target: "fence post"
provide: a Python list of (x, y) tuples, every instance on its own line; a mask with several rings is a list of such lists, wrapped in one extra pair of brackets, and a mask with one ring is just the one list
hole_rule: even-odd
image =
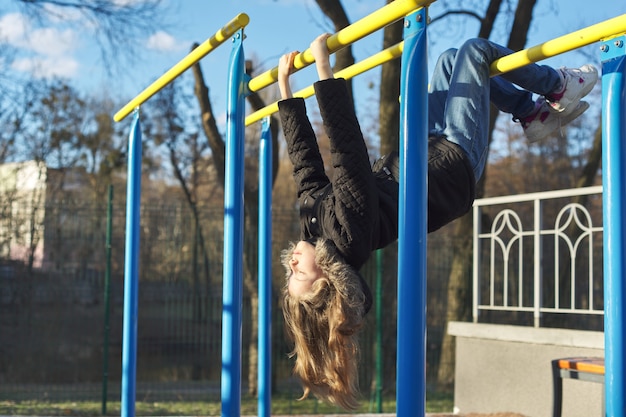
[(383, 289), (382, 282), (383, 260), (383, 249), (377, 249), (375, 258), (376, 266), (376, 302), (375, 306), (376, 318), (376, 349), (375, 368), (376, 372), (375, 379), (375, 385), (376, 413), (383, 413), (382, 404), (382, 380), (383, 368), (382, 364), (383, 360), (382, 353), (382, 328), (383, 324), (382, 311), (382, 305), (383, 299), (382, 295)]
[(113, 187), (113, 185), (109, 185), (108, 190), (107, 218), (106, 229), (106, 239), (105, 243), (106, 259), (105, 271), (104, 290), (104, 330), (103, 353), (103, 376), (102, 399), (102, 415), (106, 415), (108, 384), (108, 359), (109, 345), (110, 323), (110, 287), (111, 265), (111, 248), (112, 226)]
[(473, 284), (472, 307), (472, 318), (474, 323), (478, 322), (479, 311), (478, 307), (480, 303), (480, 279), (479, 281), (481, 270), (481, 251), (480, 234), (482, 229), (481, 214), (481, 206), (477, 205), (474, 205), (472, 213), (473, 213), (473, 222), (474, 226), (473, 231), (473, 260), (472, 273), (473, 277), (472, 280)]
[(533, 278), (534, 284), (533, 309), (534, 327), (540, 327), (542, 294), (542, 288), (541, 247), (542, 212), (542, 205), (541, 201), (538, 197), (534, 202), (534, 228), (533, 232), (534, 246)]

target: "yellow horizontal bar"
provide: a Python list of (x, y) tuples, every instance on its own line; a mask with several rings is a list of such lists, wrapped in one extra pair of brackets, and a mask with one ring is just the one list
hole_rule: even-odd
[(192, 51), (134, 98), (114, 115), (114, 120), (118, 122), (125, 118), (136, 108), (142, 104), (173, 80), (233, 35), (240, 29), (245, 27), (249, 22), (248, 14), (240, 13), (208, 39)]
[[(496, 75), (572, 50), (626, 32), (626, 14), (614, 18), (546, 42), (537, 46), (508, 55), (493, 62), (491, 68), (491, 74)], [(334, 76), (349, 79), (392, 59), (396, 58), (402, 53), (403, 41), (358, 63), (337, 72)], [(248, 126), (278, 111), (278, 106), (275, 102), (247, 116), (244, 125)], [(308, 98), (314, 94), (313, 86), (311, 85), (293, 94), (296, 97)], [(274, 77), (274, 81), (277, 74), (277, 67), (255, 78), (266, 77)], [(302, 53), (297, 56), (305, 55)]]
[(579, 48), (626, 32), (626, 14), (619, 16), (599, 23), (546, 42), (501, 58), (495, 61), (491, 65), (491, 75), (496, 75), (511, 71), (529, 64)]
[[(328, 38), (327, 45), (330, 53), (333, 53), (392, 23), (418, 9), (427, 6), (436, 0), (396, 0), (334, 34)], [(278, 68), (276, 67), (251, 79), (248, 84), (248, 87), (251, 92), (257, 92), (277, 81)], [(315, 62), (309, 47), (306, 50), (296, 55), (294, 62), (294, 67), (296, 71), (305, 67)]]
[[(403, 52), (404, 41), (399, 43), (348, 67), (341, 70), (334, 74), (336, 78), (342, 78), (349, 79), (391, 60), (399, 57)], [(278, 111), (277, 101), (271, 104), (249, 115), (245, 119), (245, 127), (264, 118)], [(314, 94), (313, 84), (293, 94), (295, 97), (308, 98)]]

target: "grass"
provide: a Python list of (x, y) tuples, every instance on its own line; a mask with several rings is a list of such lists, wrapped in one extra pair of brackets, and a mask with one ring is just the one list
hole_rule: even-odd
[[(21, 401), (1, 400), (0, 405), (0, 415), (59, 416), (102, 416), (102, 403), (94, 401), (41, 401), (27, 400)], [(140, 416), (219, 416), (221, 412), (221, 403), (219, 399), (214, 401), (161, 401), (157, 402), (137, 401), (135, 407), (135, 415)], [(285, 396), (274, 396), (272, 400), (272, 415), (327, 414), (342, 414), (346, 412), (336, 407), (311, 399), (296, 401)], [(426, 404), (426, 412), (451, 412), (453, 405), (452, 394), (428, 393)], [(258, 406), (256, 398), (244, 397), (241, 402), (241, 415), (256, 415)], [(108, 401), (105, 415), (112, 416), (120, 416), (120, 401)], [(389, 413), (395, 412), (395, 396), (383, 399), (382, 412)], [(364, 400), (357, 413), (372, 413), (377, 412), (375, 405)]]

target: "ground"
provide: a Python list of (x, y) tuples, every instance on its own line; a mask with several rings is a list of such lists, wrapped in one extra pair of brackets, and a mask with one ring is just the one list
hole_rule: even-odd
[[(528, 417), (519, 413), (507, 412), (498, 412), (496, 413), (486, 413), (488, 414), (480, 413), (457, 414), (445, 413), (428, 413), (426, 417)], [(395, 417), (395, 414), (359, 414), (358, 417)], [(316, 416), (302, 415), (298, 417), (345, 417), (345, 415), (332, 415)]]
[(434, 415), (429, 414), (428, 417), (527, 417), (521, 414), (509, 412), (499, 412), (495, 413), (484, 414), (480, 413), (458, 414), (432, 414)]

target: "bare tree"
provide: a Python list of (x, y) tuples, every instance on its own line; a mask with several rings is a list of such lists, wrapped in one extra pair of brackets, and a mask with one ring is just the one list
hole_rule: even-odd
[[(155, 100), (151, 103), (153, 126), (151, 135), (157, 145), (164, 145), (167, 150), (172, 171), (181, 188), (186, 203), (192, 213), (194, 229), (190, 262), (192, 267), (191, 274), (193, 293), (192, 315), (194, 322), (198, 324), (198, 331), (206, 331), (206, 326), (200, 326), (204, 321), (202, 305), (202, 288), (208, 294), (212, 284), (209, 269), (209, 261), (208, 250), (205, 243), (205, 231), (202, 224), (199, 208), (200, 197), (199, 190), (203, 175), (203, 159), (209, 148), (207, 142), (202, 139), (198, 131), (189, 130), (188, 126), (192, 126), (191, 115), (189, 111), (190, 99), (181, 93), (180, 78), (168, 85), (158, 93)], [(197, 380), (201, 378), (205, 361), (196, 356), (192, 372), (192, 379)]]
[(38, 82), (33, 82), (29, 102), (29, 110), (20, 121), (20, 127), (15, 136), (20, 145), (20, 155), (26, 160), (30, 159), (43, 162), (50, 167), (58, 169), (65, 169), (77, 165), (81, 155), (76, 151), (79, 146), (84, 129), (88, 122), (88, 116), (84, 113), (85, 102), (78, 92), (67, 84), (59, 80), (43, 80)]
[[(384, 155), (399, 148), (400, 116), (400, 104), (398, 99), (400, 92), (401, 61), (397, 58), (382, 65), (379, 89), (379, 122), (380, 154)], [(387, 306), (396, 306), (397, 276), (397, 251), (390, 248), (384, 251), (383, 262), (383, 269), (384, 273), (382, 286), (385, 290), (382, 295), (382, 305)], [(384, 354), (383, 358), (384, 376), (383, 387), (394, 386), (396, 375), (396, 347), (397, 334), (395, 326), (383, 326)], [(404, 27), (402, 19), (384, 28), (382, 49), (389, 48), (402, 40)], [(395, 324), (397, 308), (387, 308), (385, 314)], [(387, 0), (388, 4), (394, 0)]]
[[(334, 28), (334, 32), (338, 32), (351, 24), (340, 0), (315, 0), (322, 12), (332, 21)], [(335, 53), (335, 65), (332, 71), (336, 72), (353, 64), (355, 61), (352, 51), (352, 46), (348, 45)], [(352, 83), (350, 79), (348, 82), (348, 88), (351, 95), (352, 93)]]
[(16, 102), (11, 100), (11, 102), (4, 101), (0, 102), (0, 125), (4, 127), (0, 131), (0, 164), (6, 162), (8, 157), (14, 152), (15, 138), (16, 131), (21, 122), (24, 112), (28, 110), (27, 107), (22, 106)]
[[(455, 247), (448, 287), (448, 301), (446, 323), (453, 321), (467, 321), (471, 316), (471, 278), (472, 250), (471, 239), (473, 227), (471, 212), (457, 221), (454, 243)], [(520, 2), (517, 8), (509, 42), (507, 46), (515, 51), (524, 47), (535, 1), (531, 0), (526, 2)], [(454, 380), (454, 361), (455, 342), (452, 336), (444, 334), (438, 372), (438, 386), (443, 389), (451, 388)], [(503, 0), (491, 0), (487, 9), (485, 17), (481, 19), (481, 26), (479, 32), (480, 37), (488, 38), (493, 28), (493, 23)], [(487, 169), (477, 184), (476, 197), (480, 198), (484, 192), (484, 183), (487, 173)], [(492, 106), (490, 114), (490, 132), (493, 132), (498, 111)], [(490, 133), (489, 145), (493, 136)]]
[[(251, 331), (249, 347), (248, 390), (251, 395), (257, 395), (258, 339), (258, 281), (256, 265), (256, 238), (258, 234), (258, 177), (253, 167), (257, 167), (257, 161), (253, 158), (247, 158), (246, 165), (244, 187), (244, 225), (246, 232), (246, 239), (251, 239), (246, 244), (246, 251), (244, 251), (244, 289), (250, 297), (251, 303)], [(224, 185), (225, 153), (225, 141), (218, 129), (209, 96), (209, 89), (204, 79), (200, 65), (196, 63), (192, 68), (195, 81), (195, 93), (200, 109), (200, 115), (203, 130), (207, 138), (212, 154), (212, 161), (218, 176), (219, 183)], [(273, 158), (272, 177), (274, 183), (278, 170), (278, 123), (275, 117), (272, 117), (271, 126), (273, 145)], [(254, 112), (266, 106), (266, 102), (259, 93), (254, 92), (247, 96), (248, 103)], [(246, 65), (246, 72), (253, 73), (253, 67), (249, 61)], [(258, 141), (258, 136), (253, 139)]]
[[(165, 0), (120, 1), (100, 0), (12, 0), (13, 3), (27, 19), (38, 24), (47, 24), (51, 19), (64, 21), (75, 28), (87, 31), (99, 46), (103, 67), (112, 75), (126, 67), (129, 62), (133, 61), (142, 54), (138, 42), (131, 42), (127, 40), (138, 39), (152, 33), (157, 28), (167, 28)], [(6, 115), (21, 111), (20, 101), (23, 94), (28, 94), (24, 89), (31, 90), (39, 85), (30, 78), (9, 70), (19, 51), (4, 38), (0, 27), (0, 94), (2, 98), (0, 102), (0, 121), (5, 121)], [(0, 144), (0, 162), (14, 156), (11, 142), (3, 140)], [(4, 1), (0, 6), (1, 12), (9, 1)]]
[(118, 106), (114, 101), (105, 96), (87, 97), (85, 101), (85, 110), (92, 122), (87, 124), (78, 144), (78, 150), (81, 156), (79, 164), (84, 167), (91, 183), (91, 188), (93, 192), (93, 200), (97, 203), (103, 203), (107, 195), (106, 190), (113, 181), (113, 175), (118, 172), (126, 166), (126, 152), (128, 136), (124, 126), (113, 121), (112, 115)]
[(153, 32), (155, 27), (164, 28), (168, 26), (163, 16), (167, 16), (164, 0), (117, 1), (103, 0), (13, 0), (24, 14), (35, 21), (43, 22), (51, 18), (66, 20), (71, 13), (78, 13), (81, 19), (71, 19), (75, 25), (79, 25), (93, 33), (94, 38), (100, 47), (103, 62), (107, 63), (106, 68), (114, 71), (116, 62), (122, 57), (132, 60), (137, 55), (138, 51), (133, 42), (128, 42), (129, 39), (138, 39)]

